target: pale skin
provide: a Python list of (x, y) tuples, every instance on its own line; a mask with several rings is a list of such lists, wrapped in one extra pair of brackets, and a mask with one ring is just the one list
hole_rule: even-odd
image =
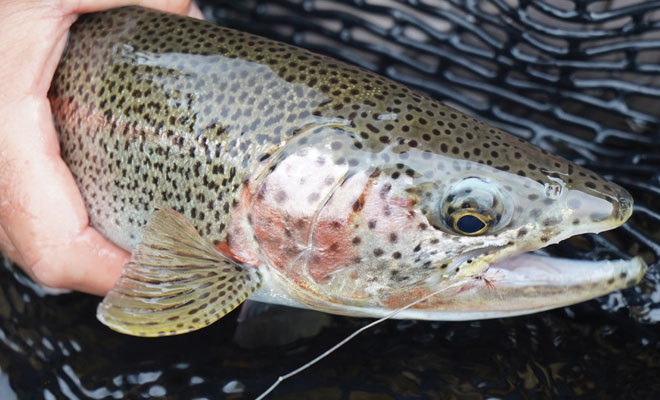
[(37, 282), (48, 287), (76, 290), (101, 295), (109, 291), (120, 274), (121, 267), (129, 260), (129, 254), (106, 239), (89, 225), (89, 221), (81, 195), (68, 168), (61, 158), (47, 93), (61, 54), (66, 44), (68, 29), (80, 14), (128, 5), (138, 5), (201, 18), (201, 12), (188, 0), (61, 0), (57, 1), (15, 0), (0, 2), (0, 52), (2, 59), (0, 66), (0, 251), (6, 254)]

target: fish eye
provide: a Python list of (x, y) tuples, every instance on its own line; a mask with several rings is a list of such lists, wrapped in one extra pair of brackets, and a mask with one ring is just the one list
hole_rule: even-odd
[(439, 217), (433, 219), (441, 224), (434, 223), (433, 225), (450, 233), (468, 236), (476, 236), (491, 233), (500, 229), (510, 222), (513, 211), (512, 203), (499, 187), (497, 183), (479, 177), (468, 177), (449, 186), (443, 196), (440, 204)]
[(479, 235), (485, 233), (489, 227), (490, 216), (480, 214), (473, 210), (466, 211), (461, 210), (457, 213), (455, 213), (450, 216), (451, 225), (456, 232), (461, 234), (473, 236)]

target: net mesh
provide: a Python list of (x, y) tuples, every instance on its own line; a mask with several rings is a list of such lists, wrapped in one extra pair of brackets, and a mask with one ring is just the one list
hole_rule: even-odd
[(660, 15), (660, 1), (626, 0), (613, 1), (573, 0), (249, 0), (238, 2), (229, 0), (199, 2), (207, 18), (223, 25), (287, 42), (358, 65), (405, 84), (597, 172), (627, 188), (637, 203), (631, 220), (621, 228), (603, 235), (584, 235), (550, 248), (548, 252), (570, 257), (592, 258), (627, 257), (631, 254), (641, 254), (652, 265), (641, 288), (626, 292), (625, 300), (643, 321), (654, 306), (649, 296), (660, 284)]

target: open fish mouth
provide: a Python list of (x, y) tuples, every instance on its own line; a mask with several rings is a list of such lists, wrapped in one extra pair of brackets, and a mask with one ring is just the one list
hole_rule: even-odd
[(471, 319), (520, 315), (570, 305), (639, 284), (648, 267), (640, 256), (627, 260), (612, 260), (590, 261), (549, 257), (529, 253), (525, 253), (492, 263), (481, 275), (465, 281), (458, 292), (452, 295), (450, 303), (461, 304), (464, 308), (463, 313), (473, 317), (460, 319)]
[(564, 287), (606, 284), (613, 285), (619, 280), (626, 287), (632, 286), (638, 283), (647, 267), (642, 258), (638, 256), (628, 260), (606, 260), (596, 261), (556, 258), (527, 253), (495, 262), (488, 267), (481, 279), (500, 282), (508, 286), (551, 286)]
[(522, 315), (570, 305), (598, 297), (614, 291), (630, 287), (639, 283), (647, 270), (647, 265), (641, 257), (635, 257), (629, 260), (603, 260), (599, 261), (579, 260), (551, 257), (528, 253), (524, 253), (493, 262), (478, 275), (461, 279), (420, 305), (420, 308), (404, 310), (395, 318), (408, 318), (438, 320), (466, 320), (492, 318)]

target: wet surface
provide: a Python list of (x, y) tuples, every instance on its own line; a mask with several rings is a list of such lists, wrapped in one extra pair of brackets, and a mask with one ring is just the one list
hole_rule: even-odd
[[(366, 332), (315, 366), (281, 385), (269, 398), (278, 399), (341, 399), (548, 398), (582, 396), (586, 398), (656, 398), (660, 389), (660, 326), (637, 322), (629, 315), (630, 308), (616, 306), (632, 295), (630, 290), (622, 295), (615, 295), (568, 308), (522, 317), (474, 322), (442, 322), (388, 321)], [(329, 325), (318, 334), (283, 346), (243, 349), (233, 341), (238, 315), (236, 311), (206, 329), (177, 337), (150, 339), (122, 336), (101, 325), (94, 317), (98, 298), (78, 293), (50, 296), (16, 279), (26, 279), (5, 260), (0, 272), (0, 398), (8, 399), (208, 398), (250, 399), (262, 392), (280, 375), (300, 366), (371, 320), (331, 316)]]
[[(434, 13), (424, 0), (413, 2), (424, 7), (425, 15), (416, 12), (404, 2), (397, 3), (403, 12), (366, 6), (357, 13), (357, 2), (280, 1), (218, 2), (215, 20), (334, 55), (399, 79), (449, 103), (477, 114), (547, 149), (577, 161), (626, 187), (635, 199), (635, 212), (629, 223), (613, 232), (571, 239), (548, 250), (552, 254), (585, 259), (624, 258), (639, 254), (651, 265), (643, 282), (636, 288), (571, 307), (523, 317), (472, 322), (388, 321), (360, 336), (312, 368), (283, 383), (269, 399), (316, 399), (575, 398), (657, 398), (660, 393), (660, 273), (658, 262), (660, 231), (660, 191), (657, 89), (639, 89), (656, 84), (654, 76), (644, 74), (659, 64), (657, 54), (647, 54), (625, 74), (615, 70), (594, 86), (574, 85), (572, 80), (549, 82), (538, 70), (552, 74), (559, 65), (563, 76), (577, 78), (590, 71), (571, 70), (571, 60), (598, 62), (576, 45), (571, 53), (560, 57), (568, 65), (549, 63), (530, 69), (514, 57), (492, 60), (499, 74), (460, 73), (462, 67), (479, 64), (463, 44), (481, 40), (491, 46), (481, 29), (507, 31), (513, 39), (528, 40), (532, 36), (516, 34), (516, 16), (503, 7), (504, 2), (477, 2), (498, 7), (482, 15), (471, 8), (476, 2), (451, 2), (457, 7), (450, 12)], [(306, 362), (372, 320), (331, 316), (328, 325), (315, 335), (287, 345), (240, 347), (233, 339), (238, 326), (236, 311), (206, 329), (182, 336), (153, 339), (127, 337), (109, 330), (94, 319), (98, 298), (77, 293), (58, 296), (45, 295), (5, 260), (0, 270), (0, 399), (224, 398), (253, 399), (281, 375)], [(532, 85), (515, 87), (506, 76), (507, 71), (530, 73)], [(351, 35), (361, 27), (376, 38), (377, 46), (368, 46)], [(394, 27), (380, 29), (377, 22), (368, 25), (366, 12), (393, 20)], [(649, 7), (635, 6), (636, 21), (658, 19)], [(425, 69), (421, 62), (439, 60), (437, 69)], [(637, 50), (629, 46), (621, 59), (634, 58)], [(406, 43), (405, 56), (388, 45)], [(342, 24), (336, 32), (327, 29), (329, 22)], [(535, 107), (532, 99), (557, 107)], [(646, 39), (644, 31), (630, 30), (639, 34), (631, 39)], [(550, 51), (538, 60), (551, 60), (556, 54)], [(593, 34), (596, 26), (577, 27)], [(419, 38), (404, 35), (417, 28)], [(272, 325), (266, 316), (260, 330)], [(321, 46), (308, 38), (323, 38)], [(623, 33), (614, 32), (623, 41)]]

